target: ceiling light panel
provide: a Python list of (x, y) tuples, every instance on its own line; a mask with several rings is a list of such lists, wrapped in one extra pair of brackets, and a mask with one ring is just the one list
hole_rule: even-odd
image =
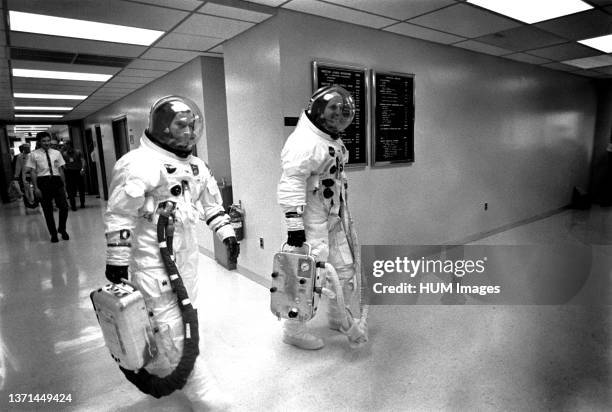
[(88, 97), (85, 95), (79, 95), (57, 94), (53, 94), (31, 93), (14, 93), (14, 97), (17, 98), (40, 99), (46, 99), (69, 100), (82, 100)]
[[(68, 63), (40, 61), (35, 58), (25, 60), (11, 57), (12, 64), (12, 68), (39, 70), (63, 71), (68, 72), (95, 73), (102, 74), (115, 74), (120, 71), (122, 67), (101, 66), (93, 64), (83, 64), (71, 63), (78, 59), (78, 55), (72, 54)], [(106, 58), (102, 56), (98, 56), (101, 58)]]
[(585, 45), (607, 53), (612, 53), (612, 35), (607, 35), (584, 40), (578, 42)]
[(61, 106), (15, 106), (14, 109), (17, 110), (23, 110), (44, 111), (69, 111), (73, 109), (73, 107)]
[(16, 68), (12, 70), (13, 77), (22, 77), (37, 78), (54, 79), (75, 80), (82, 81), (105, 82), (112, 77), (112, 75), (106, 74), (90, 73), (70, 72), (56, 71), (42, 70), (20, 69)]
[(510, 1), (506, 0), (467, 0), (467, 2), (487, 9), (495, 12), (521, 21), (529, 24), (551, 19), (587, 10), (592, 8), (592, 6), (580, 0), (514, 0)]
[(29, 48), (47, 50), (69, 50), (74, 53), (85, 54), (90, 53), (95, 50), (96, 55), (109, 56), (117, 57), (116, 56), (132, 58), (136, 57), (146, 50), (145, 46), (126, 44), (62, 37), (49, 36), (31, 33), (15, 32), (11, 32), (11, 47)]
[(61, 118), (65, 115), (47, 114), (16, 114), (13, 116), (17, 117), (22, 118)]
[(162, 31), (154, 30), (104, 23), (50, 16), (38, 14), (18, 12), (9, 10), (10, 30), (15, 31), (93, 40), (136, 45), (148, 46), (165, 33)]
[[(173, 8), (151, 6), (137, 2), (118, 0), (8, 0), (8, 10), (32, 13), (105, 23), (165, 31), (169, 30), (187, 16), (187, 12)], [(174, 0), (163, 0), (167, 4)]]

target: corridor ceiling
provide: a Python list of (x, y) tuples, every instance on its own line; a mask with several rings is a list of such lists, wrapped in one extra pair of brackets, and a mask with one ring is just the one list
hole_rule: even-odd
[[(612, 0), (590, 0), (581, 2), (586, 10), (530, 24), (503, 15), (463, 0), (218, 0), (210, 1), (188, 0), (1, 0), (0, 41), (0, 119), (10, 123), (62, 123), (83, 118), (118, 100), (198, 56), (223, 57), (223, 43), (273, 16), (281, 8), (301, 12), (450, 46), (592, 78), (612, 78), (612, 55), (578, 42), (587, 39), (612, 34)], [(12, 12), (17, 27), (17, 16), (27, 13), (96, 22), (161, 31), (151, 45), (143, 45), (68, 37), (35, 32), (45, 25), (20, 26), (12, 31), (9, 17)], [(23, 77), (30, 70), (107, 74), (110, 79), (75, 80)], [(14, 97), (40, 93), (84, 96), (76, 100)], [(532, 0), (531, 4), (548, 3), (552, 9), (558, 6), (558, 0)], [(28, 118), (24, 114), (62, 115), (56, 118)]]

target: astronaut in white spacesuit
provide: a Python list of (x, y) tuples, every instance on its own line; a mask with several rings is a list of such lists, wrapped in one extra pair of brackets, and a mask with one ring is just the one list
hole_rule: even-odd
[[(347, 183), (344, 168), (348, 158), (348, 152), (338, 134), (350, 125), (355, 115), (355, 105), (351, 95), (340, 86), (328, 86), (317, 90), (312, 96), (308, 106), (302, 114), (294, 131), (288, 138), (281, 153), (282, 174), (278, 187), (278, 201), (285, 215), (288, 232), (287, 245), (301, 247), (305, 241), (310, 244), (316, 261), (330, 263), (339, 277), (345, 300), (349, 301), (355, 289), (355, 270), (352, 238), (346, 218), (347, 213), (346, 196)], [(318, 349), (324, 346), (324, 341), (307, 330), (305, 321), (285, 320), (283, 342), (305, 349)], [(335, 299), (330, 299), (328, 317), (330, 328), (346, 333), (348, 328), (345, 308), (340, 307)], [(357, 331), (357, 339), (365, 340), (365, 325), (361, 325), (361, 330)]]
[[(205, 220), (210, 229), (225, 243), (230, 260), (235, 261), (239, 253), (239, 246), (228, 216), (223, 209), (221, 196), (216, 182), (205, 162), (190, 154), (202, 132), (202, 117), (197, 105), (188, 99), (175, 96), (168, 96), (157, 101), (151, 109), (148, 127), (141, 139), (141, 145), (118, 160), (114, 168), (110, 196), (105, 216), (105, 229), (107, 240), (106, 278), (117, 284), (121, 278), (128, 278), (128, 266), (131, 280), (144, 295), (147, 308), (152, 314), (153, 325), (159, 329), (154, 338), (158, 353), (145, 367), (146, 371), (161, 377), (169, 374), (178, 363), (182, 353), (184, 328), (176, 297), (160, 254), (156, 228), (161, 206), (168, 202), (174, 203), (174, 260), (193, 306), (198, 306), (198, 245), (196, 235), (196, 224), (199, 219)], [(182, 390), (191, 401), (195, 409), (216, 407), (215, 403), (226, 402), (198, 355), (192, 372)]]

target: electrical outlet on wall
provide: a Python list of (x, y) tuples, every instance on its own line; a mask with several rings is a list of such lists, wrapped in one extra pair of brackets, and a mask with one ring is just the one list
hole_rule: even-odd
[(484, 205), (484, 210), (488, 210), (488, 202), (485, 202)]
[(263, 238), (259, 238), (259, 244), (261, 249), (264, 249), (264, 240)]

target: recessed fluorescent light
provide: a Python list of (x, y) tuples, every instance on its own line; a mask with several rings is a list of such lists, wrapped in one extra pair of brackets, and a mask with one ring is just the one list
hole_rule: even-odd
[(606, 53), (612, 53), (612, 35), (607, 35), (594, 38), (582, 40), (577, 42), (585, 45), (602, 51)]
[(34, 110), (47, 111), (45, 110), (54, 111), (69, 111), (73, 109), (73, 107), (62, 107), (56, 106), (58, 107), (50, 106), (15, 106), (14, 109), (17, 110)]
[(551, 19), (575, 13), (593, 8), (592, 6), (580, 0), (481, 0), (467, 0), (467, 2), (493, 11), (529, 24)]
[(166, 32), (126, 26), (74, 19), (37, 14), (13, 11), (9, 11), (10, 27), (11, 31), (17, 31), (58, 36), (113, 42), (127, 44), (132, 44), (148, 46)]
[(20, 69), (14, 68), (12, 70), (13, 76), (18, 77), (40, 78), (74, 80), (86, 81), (105, 82), (113, 76), (108, 74), (85, 73), (79, 72), (70, 72), (58, 71), (42, 70)]
[(42, 118), (59, 118), (63, 117), (63, 115), (49, 114), (16, 114), (13, 116), (18, 117), (26, 117), (31, 118), (35, 117)]
[(36, 128), (51, 127), (51, 125), (26, 125), (20, 124), (14, 126), (15, 129), (20, 128)]
[(53, 94), (29, 93), (14, 93), (14, 98), (21, 98), (44, 99), (48, 99), (71, 100), (83, 100), (88, 97), (85, 95), (75, 95)]

